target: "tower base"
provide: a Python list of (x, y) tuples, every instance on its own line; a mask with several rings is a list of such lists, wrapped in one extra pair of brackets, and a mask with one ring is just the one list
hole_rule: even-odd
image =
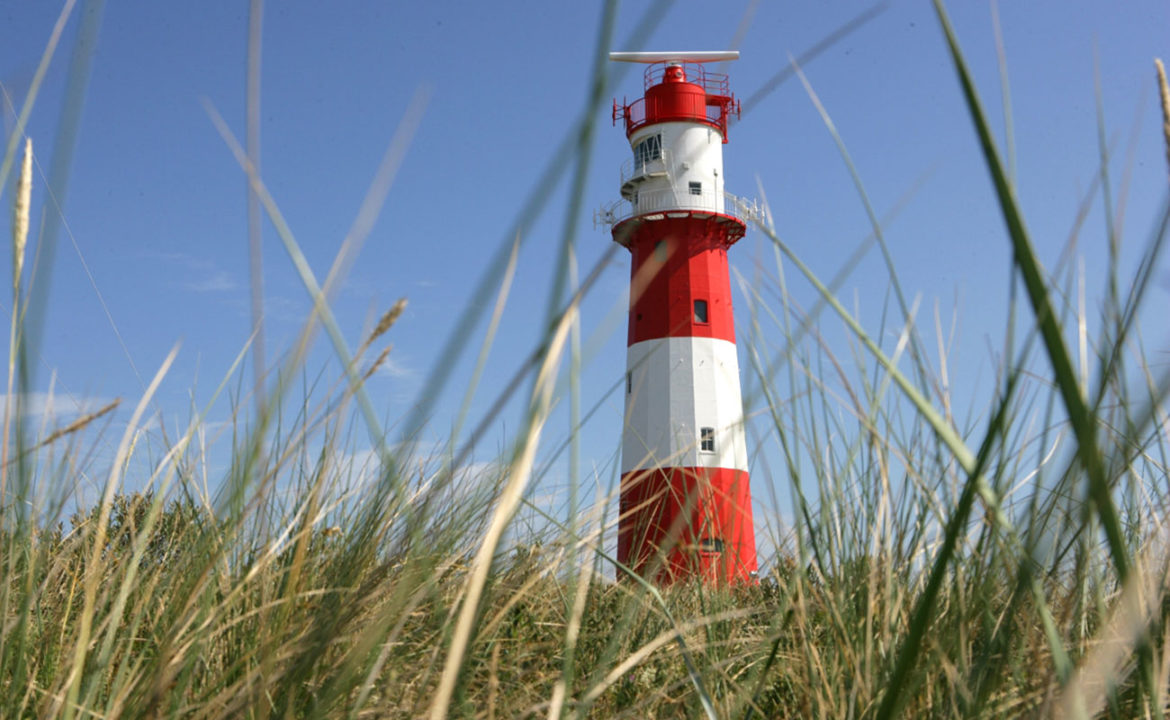
[(697, 576), (714, 583), (738, 584), (755, 582), (758, 567), (752, 516), (749, 476), (745, 471), (723, 468), (691, 467), (633, 471), (623, 474), (621, 481), (618, 560), (645, 578), (667, 584)]

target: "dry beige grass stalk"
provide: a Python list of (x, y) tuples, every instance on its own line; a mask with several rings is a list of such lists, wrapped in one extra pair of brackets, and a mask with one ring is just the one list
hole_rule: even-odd
[(1168, 165), (1168, 171), (1170, 171), (1170, 84), (1168, 84), (1166, 73), (1162, 60), (1156, 57), (1155, 62), (1156, 72), (1159, 84), (1159, 88), (1163, 118), (1163, 133)]
[(22, 272), (28, 233), (31, 201), (32, 157), (32, 148), (31, 139), (26, 138), (25, 149), (20, 173), (17, 184), (13, 213), (13, 286), (7, 381), (7, 385), (3, 424), (3, 439), (0, 443), (0, 498), (4, 497), (7, 487), (7, 469), (9, 462), (9, 439), (11, 423), (11, 410), (19, 336), (18, 332), (20, 279)]
[(38, 444), (37, 448), (46, 446), (65, 436), (78, 432), (90, 424), (116, 409), (121, 404), (121, 399), (117, 398), (103, 407), (96, 411), (82, 416), (68, 425), (53, 432)]
[(521, 439), (508, 476), (481, 544), (472, 562), (471, 571), (465, 586), (465, 593), (451, 638), (446, 661), (428, 714), (431, 720), (441, 720), (446, 717), (459, 674), (474, 632), (479, 606), (490, 572), (492, 559), (522, 498), (532, 472), (541, 435), (548, 417), (560, 361), (567, 344), (570, 327), (577, 321), (579, 298), (575, 298), (551, 334), (542, 364), (538, 371), (529, 403), (530, 420), (525, 435)]
[(1086, 656), (1082, 659), (1073, 676), (1055, 699), (1051, 718), (1097, 717), (1105, 712), (1110, 690), (1120, 685), (1127, 678), (1126, 664), (1132, 661), (1137, 645), (1145, 638), (1167, 592), (1165, 567), (1155, 558), (1157, 547), (1152, 545), (1137, 559), (1134, 570), (1121, 589), (1104, 625), (1098, 630)]
[(364, 374), (361, 380), (365, 381), (369, 379), (379, 368), (386, 360), (393, 346), (387, 346), (379, 355)]

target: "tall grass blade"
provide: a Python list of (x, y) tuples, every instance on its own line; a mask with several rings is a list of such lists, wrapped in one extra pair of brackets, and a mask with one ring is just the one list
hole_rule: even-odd
[(0, 195), (2, 193), (17, 155), (21, 140), (25, 138), (25, 129), (41, 87), (44, 77), (55, 54), (60, 38), (76, 4), (76, 0), (66, 0), (56, 20), (45, 49), (40, 59), (13, 129), (7, 141), (5, 153), (0, 164)]
[[(104, 0), (88, 0), (84, 6), (70, 62), (61, 112), (52, 146), (53, 150), (46, 191), (53, 199), (58, 211), (46, 213), (40, 231), (37, 252), (39, 269), (35, 282), (30, 282), (27, 316), (23, 329), (30, 356), (39, 356), (40, 337), (50, 295), (52, 275), (58, 234), (62, 226), (73, 157), (80, 128), (82, 111), (89, 79), (90, 65), (95, 52), (104, 10)], [(7, 169), (0, 167), (0, 178)]]
[[(867, 8), (835, 29), (812, 46), (797, 56), (796, 63), (802, 66), (807, 65), (846, 37), (860, 29), (883, 13), (889, 5), (885, 2), (880, 2)], [(793, 67), (789, 65), (783, 67), (742, 102), (742, 113), (749, 113), (762, 101), (791, 77), (793, 73)]]
[(949, 565), (954, 558), (960, 534), (966, 527), (978, 490), (980, 477), (997, 441), (1011, 403), (1017, 376), (1012, 377), (985, 434), (983, 441), (952, 515), (948, 520), (941, 545), (934, 559), (930, 575), (910, 617), (908, 632), (898, 651), (897, 658), (875, 717), (880, 720), (898, 717), (907, 692), (912, 690), (910, 673), (914, 665), (918, 662), (924, 636), (931, 623), (934, 607)]
[(887, 271), (903, 320), (909, 331), (909, 345), (921, 388), (929, 399), (929, 386), (926, 381), (927, 375), (922, 355), (922, 348), (910, 317), (910, 309), (906, 298), (880, 221), (846, 145), (830, 115), (801, 68), (790, 55), (789, 61), (837, 147), (839, 153), (848, 170), (852, 182), (862, 204), (871, 228), (872, 233), (880, 249)]
[(105, 487), (100, 506), (97, 526), (87, 535), (92, 548), (84, 577), (84, 601), (78, 621), (77, 637), (70, 672), (64, 683), (64, 693), (54, 705), (53, 715), (60, 713), (66, 719), (72, 718), (78, 707), (77, 702), (84, 686), (93, 680), (84, 676), (87, 657), (90, 651), (90, 640), (94, 625), (98, 586), (103, 580), (101, 572), (104, 565), (102, 555), (111, 508), (134, 436), (147, 406), (164, 379), (178, 353), (177, 345), (167, 355), (132, 414), (115, 456)]
[(345, 370), (351, 391), (356, 398), (368, 430), (371, 442), (376, 446), (383, 461), (389, 468), (391, 457), (379, 419), (367, 394), (348, 347), (322, 289), (281, 212), (261, 179), (252, 168), (244, 151), (235, 140), (226, 124), (216, 111), (208, 104), (206, 109), (214, 124), (242, 167), (248, 174), (251, 182), (314, 305), (315, 314), (324, 327), (341, 365)]
[(480, 602), (497, 547), (523, 496), (533, 465), (542, 430), (547, 418), (558, 367), (577, 308), (575, 302), (562, 317), (554, 332), (537, 377), (536, 385), (529, 403), (526, 434), (520, 439), (513, 457), (509, 474), (487, 532), (474, 559), (445, 665), (429, 714), (432, 720), (442, 720), (447, 717), (451, 700), (472, 634)]
[(1170, 179), (1170, 83), (1167, 79), (1167, 75), (1162, 61), (1159, 57), (1155, 61), (1156, 77), (1158, 82), (1160, 103), (1163, 121), (1162, 130), (1167, 163), (1168, 179)]
[[(620, 575), (636, 584), (643, 591), (653, 599), (673, 629), (670, 634), (678, 646), (688, 672), (689, 679), (695, 688), (705, 713), (710, 720), (717, 718), (714, 707), (683, 634), (684, 628), (674, 617), (660, 590), (628, 566), (621, 563), (614, 557), (608, 554), (599, 543), (589, 543), (593, 552), (601, 559), (613, 566)], [(577, 717), (588, 710), (589, 706), (614, 679), (621, 676), (615, 669), (583, 696)], [(562, 531), (568, 530), (567, 526), (559, 519), (549, 514), (523, 497), (520, 501), (530, 510)], [(632, 667), (638, 663), (626, 663), (623, 667)]]
[(984, 157), (993, 181), (1012, 245), (1014, 259), (1026, 289), (1067, 415), (1077, 440), (1078, 454), (1088, 476), (1089, 495), (1095, 510), (1099, 514), (1119, 580), (1124, 581), (1128, 573), (1129, 560), (1116, 509), (1113, 502), (1096, 438), (1095, 423), (1084, 397), (1080, 393), (1079, 384), (1050, 302), (1043, 274), (1024, 225), (1023, 218), (1001, 162), (984, 113), (942, 1), (934, 0), (935, 5), (973, 122), (980, 140)]
[[(266, 371), (266, 360), (264, 336), (264, 288), (262, 226), (263, 218), (259, 199), (249, 178), (247, 185), (246, 205), (249, 249), (249, 277), (253, 347), (253, 391), (257, 417), (263, 415), (265, 394), (263, 390)], [(246, 104), (246, 152), (250, 166), (255, 169), (256, 174), (262, 176), (260, 136), (261, 98), (260, 92), (263, 27), (263, 0), (251, 0), (249, 4), (245, 100)]]

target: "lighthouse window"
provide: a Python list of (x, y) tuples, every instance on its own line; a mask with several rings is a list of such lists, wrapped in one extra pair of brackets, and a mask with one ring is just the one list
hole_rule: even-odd
[(721, 554), (723, 551), (724, 543), (721, 538), (708, 538), (710, 537), (701, 539), (699, 546), (701, 552)]
[(708, 304), (706, 300), (694, 300), (694, 322), (704, 324), (708, 323)]
[(626, 374), (626, 391), (627, 395), (632, 394), (632, 375), (629, 371)]
[(700, 430), (700, 450), (703, 452), (715, 452), (715, 439), (714, 428), (710, 427), (702, 427)]
[(657, 241), (655, 245), (655, 259), (659, 262), (666, 262), (668, 255), (666, 241)]
[(693, 181), (689, 183), (689, 191), (691, 195), (702, 195), (702, 183), (700, 182)]
[(635, 145), (633, 149), (636, 170), (641, 170), (647, 162), (660, 159), (662, 156), (661, 135), (654, 135), (644, 139)]

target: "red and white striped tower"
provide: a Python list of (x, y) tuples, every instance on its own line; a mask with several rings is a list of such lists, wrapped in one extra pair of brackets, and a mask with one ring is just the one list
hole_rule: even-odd
[(614, 239), (632, 253), (632, 264), (618, 549), (619, 561), (662, 583), (699, 575), (714, 582), (754, 582), (757, 564), (727, 251), (746, 232), (746, 225), (725, 197), (722, 155), (729, 115), (738, 112), (738, 104), (728, 89), (727, 76), (706, 71), (702, 63), (737, 59), (738, 52), (611, 53), (610, 60), (646, 63), (644, 97), (614, 106), (614, 122), (622, 118), (634, 156), (621, 167), (621, 200), (606, 211)]

